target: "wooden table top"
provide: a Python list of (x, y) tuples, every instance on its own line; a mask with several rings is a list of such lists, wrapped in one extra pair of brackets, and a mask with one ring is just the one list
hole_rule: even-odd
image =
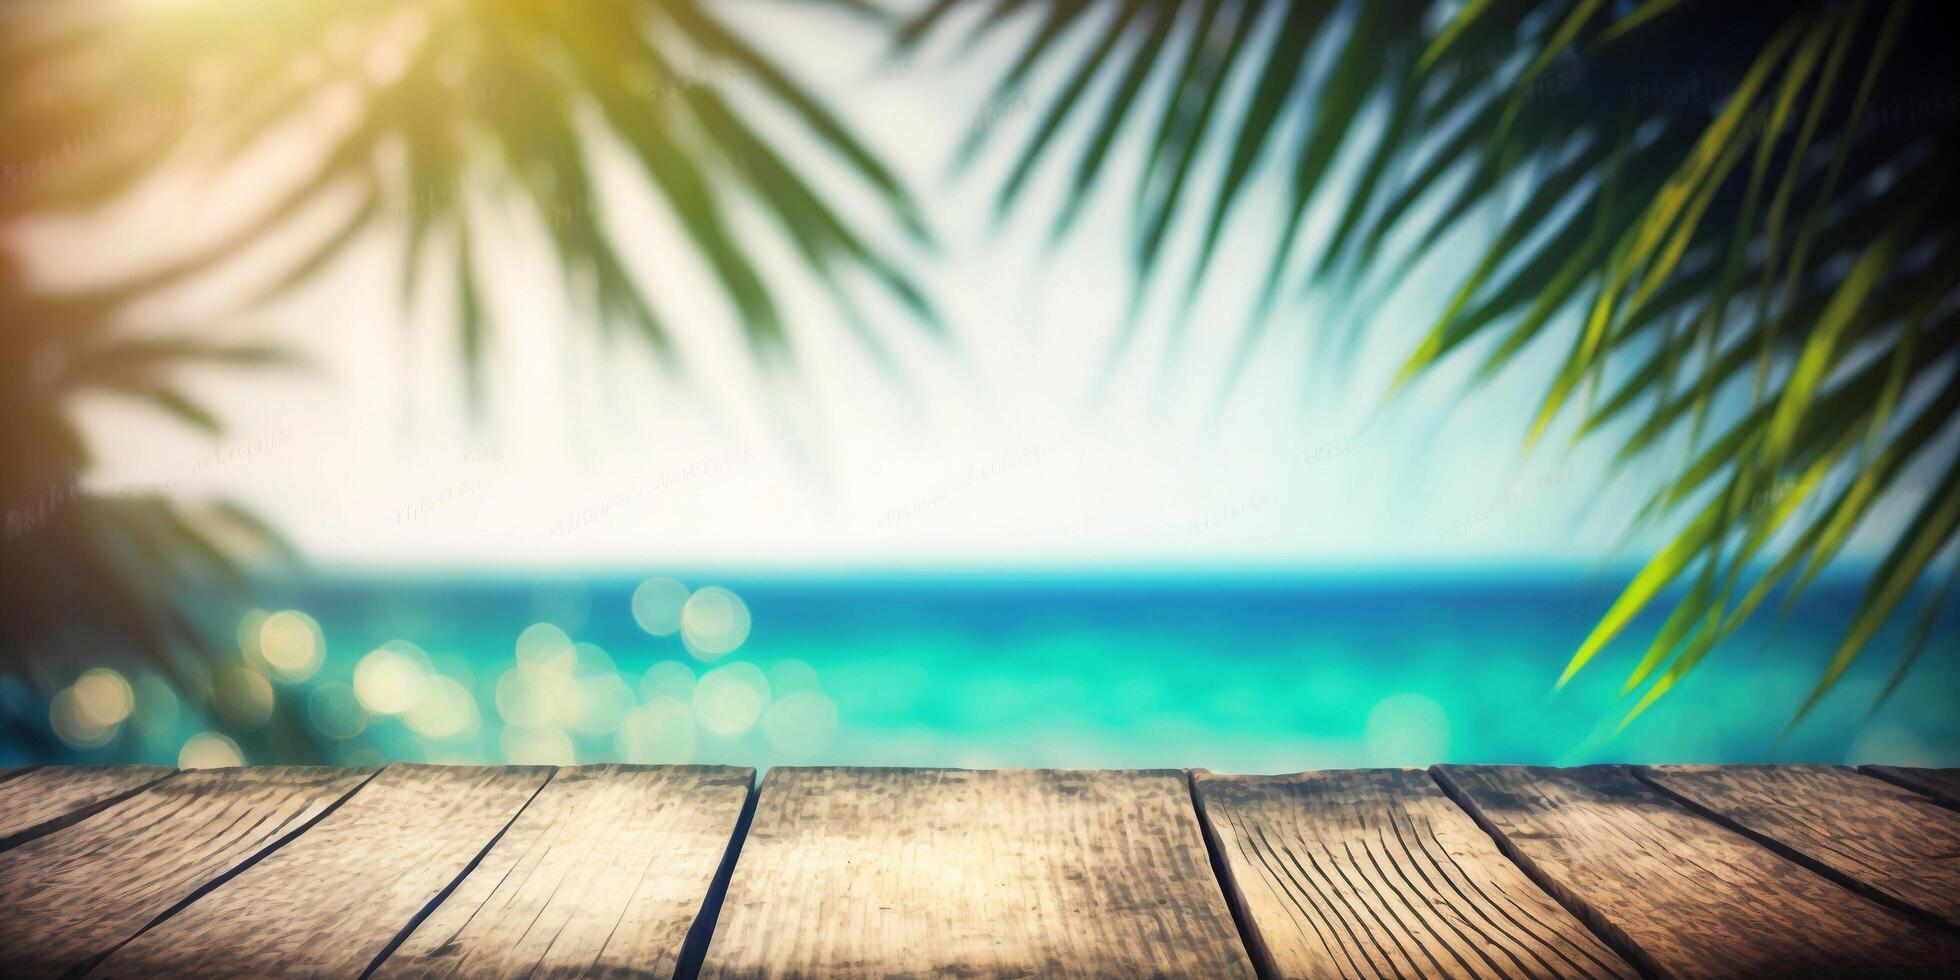
[(753, 770), (711, 766), (459, 767), (396, 765), (380, 769), (280, 767), (179, 771), (156, 767), (25, 767), (0, 773), (0, 976), (390, 977), (644, 976), (781, 977), (1571, 977), (1960, 976), (1960, 782), (1955, 770), (1797, 766), (1542, 768), (1474, 765), (1244, 777), (1180, 771), (777, 768), (757, 784)]

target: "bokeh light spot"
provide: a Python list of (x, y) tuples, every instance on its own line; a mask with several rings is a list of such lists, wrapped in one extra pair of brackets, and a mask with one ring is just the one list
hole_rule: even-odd
[(419, 649), (401, 641), (391, 641), (363, 656), (354, 670), (353, 686), (359, 701), (368, 711), (378, 714), (400, 714), (418, 703), (426, 671)]
[(688, 664), (677, 661), (662, 661), (650, 666), (640, 680), (639, 689), (642, 698), (649, 702), (657, 698), (669, 698), (685, 704), (691, 702), (696, 682), (693, 670)]
[(739, 597), (727, 589), (709, 586), (696, 591), (686, 600), (681, 617), (681, 629), (688, 648), (700, 659), (713, 660), (740, 647), (750, 634), (751, 622), (749, 610)]
[(714, 734), (725, 736), (738, 736), (752, 728), (769, 705), (770, 697), (767, 677), (752, 663), (734, 663), (713, 669), (701, 677), (695, 688), (693, 699), (694, 713), (702, 728)]
[(220, 733), (205, 731), (191, 736), (184, 744), (179, 754), (178, 767), (185, 769), (236, 767), (244, 765), (244, 757), (237, 744), (231, 739)]
[(612, 657), (600, 646), (587, 642), (573, 643), (575, 658), (573, 664), (578, 673), (585, 674), (617, 673)]
[(542, 727), (549, 723), (553, 715), (553, 708), (549, 694), (541, 685), (532, 683), (526, 673), (543, 673), (518, 667), (507, 670), (501, 675), (495, 689), (495, 701), (499, 716), (508, 724), (521, 727)]
[(114, 738), (120, 728), (117, 724), (103, 725), (96, 722), (82, 709), (74, 687), (67, 687), (58, 692), (49, 704), (50, 726), (60, 740), (72, 748), (80, 750), (99, 748)]
[(297, 683), (309, 678), (321, 667), (325, 654), (325, 644), (320, 625), (305, 613), (294, 610), (285, 610), (267, 615), (259, 627), (258, 654), (282, 681)]
[(131, 715), (135, 705), (134, 691), (122, 675), (111, 668), (93, 668), (83, 673), (73, 684), (76, 711), (97, 726), (104, 727), (119, 725)]
[(632, 614), (639, 626), (648, 633), (657, 636), (669, 636), (681, 628), (683, 611), (689, 597), (689, 591), (682, 583), (670, 578), (652, 578), (643, 582), (636, 588), (631, 601)]
[(563, 670), (569, 672), (577, 663), (577, 653), (571, 640), (562, 629), (549, 623), (540, 622), (527, 627), (517, 638), (515, 652), (520, 665)]
[(404, 723), (417, 734), (434, 739), (472, 738), (479, 730), (479, 713), (473, 696), (462, 684), (452, 678), (438, 675), (426, 679), (420, 686), (416, 701), (403, 715)]

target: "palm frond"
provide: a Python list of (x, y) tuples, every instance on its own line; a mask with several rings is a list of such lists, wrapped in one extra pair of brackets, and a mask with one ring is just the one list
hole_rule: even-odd
[[(0, 338), (0, 402), (11, 422), (0, 436), (0, 498), (7, 512), (0, 573), (10, 584), (0, 597), (0, 614), (10, 626), (0, 642), (0, 671), (46, 695), (89, 667), (113, 665), (153, 672), (210, 717), (220, 716), (210, 697), (212, 669), (234, 655), (229, 639), (249, 591), (247, 562), (290, 561), (292, 549), (253, 514), (230, 502), (186, 507), (154, 492), (102, 494), (82, 483), (94, 460), (70, 417), (76, 397), (98, 391), (138, 400), (198, 431), (215, 437), (225, 431), (220, 418), (183, 392), (179, 373), (188, 366), (259, 370), (301, 364), (289, 351), (264, 343), (133, 332), (102, 317), (100, 303), (31, 290), (7, 261), (0, 261), (0, 305), (10, 326)], [(317, 756), (303, 727), (283, 715), (266, 727), (231, 732), (259, 758), (305, 759)], [(18, 725), (23, 737), (47, 739), (46, 728)], [(50, 741), (43, 755), (63, 751)]]
[[(1955, 26), (1941, 5), (1811, 2), (1743, 8), (1710, 0), (1503, 0), (1266, 4), (1162, 0), (1100, 25), (1099, 46), (1184, 52), (1156, 62), (1170, 77), (1138, 195), (1137, 281), (1151, 281), (1171, 224), (1188, 221), (1199, 243), (1185, 296), (1187, 306), (1258, 163), (1280, 152), (1273, 135), (1292, 125), (1305, 135), (1281, 159), (1291, 177), (1287, 216), (1272, 246), (1258, 311), (1243, 327), (1233, 372), (1251, 356), (1261, 332), (1289, 322), (1277, 300), (1323, 286), (1342, 267), (1397, 282), (1475, 212), (1502, 217), (1436, 321), (1409, 354), (1398, 387), (1453, 357), (1479, 357), (1479, 380), (1507, 370), (1530, 347), (1566, 345), (1525, 440), (1577, 415), (1579, 437), (1618, 440), (1622, 465), (1683, 441), (1690, 448), (1637, 519), (1682, 522), (1577, 647), (1560, 682), (1589, 666), (1651, 606), (1669, 613), (1628, 676), (1629, 722), (1694, 668), (1774, 593), (1794, 597), (1861, 532), (1892, 542), (1800, 719), (1957, 542), (1953, 419), (1960, 295), (1960, 199), (1948, 176), (1960, 159), (1960, 133), (1949, 114), (1904, 112), (1952, 84), (1940, 42)], [(1049, 118), (1075, 118), (1092, 133), (1091, 150), (1152, 113), (1126, 95), (1097, 112), (1078, 98), (1088, 78), (1049, 95)], [(1306, 213), (1367, 120), (1373, 133), (1325, 240), (1302, 242)], [(1879, 502), (1900, 492), (1903, 473), (1946, 472), (1909, 524), (1873, 526)], [(1209, 140), (1227, 160), (1205, 204), (1191, 206), (1187, 164)], [(1035, 34), (1014, 69), (1063, 56), (1069, 23)], [(1108, 180), (1098, 160), (1081, 160), (1064, 209), (1072, 214)], [(1135, 68), (1086, 59), (1077, 76), (1106, 76), (1119, 94), (1141, 84)], [(940, 5), (900, 31), (909, 44), (932, 32), (944, 12)], [(1235, 76), (1250, 86), (1243, 105), (1224, 106), (1218, 92)], [(1024, 148), (1023, 171), (1050, 153), (1046, 136)], [(1320, 251), (1302, 272), (1291, 257), (1307, 244)]]
[[(175, 279), (203, 273), (337, 196), (350, 201), (336, 223), (259, 290), (263, 301), (310, 279), (356, 243), (378, 233), (400, 237), (404, 302), (412, 301), (426, 264), (472, 272), (464, 251), (473, 206), (514, 201), (543, 229), (561, 264), (567, 291), (606, 335), (622, 322), (663, 358), (677, 355), (657, 278), (630, 273), (612, 226), (621, 205), (605, 199), (595, 178), (588, 121), (624, 146), (722, 289), (752, 350), (765, 361), (783, 353), (788, 339), (775, 280), (751, 258), (764, 250), (756, 228), (730, 221), (731, 208), (757, 206), (801, 257), (814, 264), (848, 315), (860, 283), (897, 301), (926, 327), (937, 327), (936, 314), (894, 250), (897, 243), (930, 241), (915, 203), (890, 169), (817, 99), (699, 0), (613, 0), (572, 4), (535, 0), (448, 4), (393, 0), (244, 6), (195, 0), (160, 12), (68, 17), (40, 27), (37, 43), (1, 53), (37, 91), (61, 91), (48, 80), (89, 68), (104, 76), (35, 110), (34, 122), (106, 120), (142, 92), (142, 104), (167, 107), (167, 123), (92, 150), (65, 172), (40, 181), (22, 208), (36, 212), (83, 207), (125, 192), (165, 162), (221, 174), (303, 122), (321, 145), (311, 169), (297, 174), (249, 221), (167, 271)], [(847, 214), (823, 207), (783, 144), (746, 118), (757, 112), (791, 121), (874, 205)], [(496, 318), (473, 284), (458, 282), (457, 351), (476, 384), (496, 336)]]
[[(659, 276), (632, 273), (614, 230), (634, 217), (601, 194), (592, 152), (597, 139), (620, 144), (720, 286), (759, 362), (780, 363), (792, 339), (778, 296), (783, 284), (755, 260), (766, 244), (736, 210), (758, 211), (799, 255), (868, 346), (877, 347), (859, 293), (882, 294), (934, 331), (938, 318), (898, 251), (931, 242), (922, 216), (898, 178), (821, 102), (699, 0), (483, 0), (464, 3), (382, 0), (257, 5), (195, 0), (158, 9), (98, 3), (8, 5), (0, 21), (0, 226), (96, 208), (171, 167), (224, 176), (280, 141), (311, 141), (314, 151), (257, 211), (205, 244), (131, 277), (80, 292), (54, 294), (30, 281), (0, 248), (0, 404), (10, 423), (0, 435), (0, 500), (9, 510), (0, 574), (16, 585), (0, 598), (0, 670), (47, 694), (85, 667), (128, 657), (164, 674), (182, 695), (212, 706), (220, 666), (238, 659), (230, 637), (258, 558), (293, 559), (292, 549), (254, 515), (226, 501), (193, 509), (154, 495), (100, 495), (81, 488), (95, 461), (71, 413), (77, 396), (96, 392), (132, 400), (213, 437), (224, 422), (184, 385), (183, 369), (298, 367), (294, 353), (266, 343), (196, 334), (135, 334), (126, 323), (131, 304), (211, 270), (338, 202), (331, 224), (258, 286), (255, 304), (309, 282), (362, 240), (399, 235), (403, 307), (429, 288), (453, 290), (455, 345), (473, 407), (485, 404), (484, 363), (498, 336), (479, 255), (486, 205), (514, 203), (544, 229), (570, 295), (604, 337), (625, 331), (669, 363), (678, 356)], [(313, 759), (305, 727), (283, 710), (268, 729), (234, 733), (262, 759)], [(847, 212), (830, 203), (799, 164), (817, 154), (870, 204)], [(795, 152), (756, 116), (787, 120), (804, 138)], [(884, 22), (886, 15), (860, 0), (830, 0), (849, 13)]]

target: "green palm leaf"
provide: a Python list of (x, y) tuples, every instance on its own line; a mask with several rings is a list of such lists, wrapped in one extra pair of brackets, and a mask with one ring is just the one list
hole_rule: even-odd
[[(1938, 435), (1959, 406), (1947, 381), (1956, 344), (1955, 284), (1960, 273), (1960, 199), (1949, 176), (1960, 155), (1960, 136), (1949, 118), (1868, 126), (1874, 106), (1907, 107), (1951, 86), (1940, 38), (1952, 33), (1938, 5), (1807, 2), (1746, 9), (1709, 0), (1495, 0), (1274, 5), (1161, 1), (1154, 10), (1102, 27), (1104, 49), (1126, 30), (1138, 48), (1180, 50), (1160, 112), (1139, 111), (1132, 94), (1098, 114), (1074, 95), (1118, 67), (1080, 60), (1070, 88), (1047, 94), (1049, 119), (1076, 119), (1102, 144), (1139, 117), (1160, 119), (1139, 188), (1138, 283), (1152, 279), (1168, 226), (1184, 217), (1201, 229), (1185, 303), (1203, 278), (1224, 226), (1280, 129), (1297, 117), (1305, 138), (1286, 151), (1293, 183), (1257, 315), (1243, 327), (1233, 376), (1263, 332), (1292, 322), (1266, 303), (1320, 284), (1338, 267), (1393, 283), (1473, 213), (1499, 211), (1502, 220), (1395, 382), (1398, 386), (1474, 349), (1485, 380), (1541, 341), (1567, 345), (1526, 441), (1567, 415), (1580, 415), (1580, 438), (1618, 438), (1620, 465), (1652, 455), (1678, 434), (1691, 448), (1637, 519), (1677, 521), (1675, 532), (1578, 645), (1559, 682), (1592, 664), (1653, 605), (1669, 613), (1626, 679), (1634, 718), (1695, 668), (1774, 593), (1794, 598), (1862, 529), (1891, 539), (1892, 550), (1869, 579), (1863, 604), (1799, 718), (1829, 689), (1957, 539), (1951, 472), (1909, 525), (1870, 527), (1876, 508), (1909, 469), (1949, 470), (1960, 450)], [(1303, 217), (1336, 159), (1364, 128), (1377, 132), (1327, 238), (1307, 242)], [(1187, 163), (1209, 141), (1227, 160), (1204, 206), (1188, 206)], [(1063, 57), (1067, 23), (1030, 40), (1021, 65)], [(1098, 166), (1078, 168), (1067, 214), (1111, 177)], [(1248, 79), (1246, 104), (1230, 108), (1217, 98), (1225, 78)], [(942, 6), (901, 29), (909, 44), (934, 31)], [(1023, 171), (1036, 165), (1053, 137), (1024, 146)], [(1288, 259), (1306, 246), (1320, 249), (1303, 277)], [(1930, 625), (1923, 617), (1906, 640), (1909, 664)], [(1126, 92), (1138, 69), (1132, 63), (1117, 80)], [(1755, 302), (1733, 303), (1755, 283)]]

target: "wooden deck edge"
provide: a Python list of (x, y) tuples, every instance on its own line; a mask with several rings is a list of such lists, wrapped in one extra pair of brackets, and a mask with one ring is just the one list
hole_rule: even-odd
[(116, 794), (84, 804), (74, 809), (0, 839), (0, 851), (5, 851), (38, 838), (66, 828), (80, 822), (178, 775), (182, 770), (170, 770), (142, 784)]
[(1440, 763), (1426, 770), (1445, 795), (1469, 816), (1493, 841), (1498, 850), (1530, 880), (1549, 895), (1611, 950), (1622, 958), (1644, 977), (1663, 977), (1668, 975), (1651, 956), (1620, 928), (1577, 894), (1550, 877), (1536, 862), (1522, 852), (1474, 803)]
[(1256, 976), (1264, 980), (1281, 976), (1269, 946), (1250, 913), (1243, 890), (1224, 852), (1224, 845), (1216, 830), (1202, 794), (1197, 785), (1197, 773), (1210, 770), (1184, 770), (1186, 782), (1211, 869)]
[(514, 811), (506, 822), (451, 879), (445, 886), (427, 900), (376, 955), (360, 975), (360, 980), (368, 980), (381, 966), (407, 939), (471, 874), (543, 791), (556, 777), (563, 767), (552, 767), (551, 771), (539, 784), (521, 806)]
[(1954, 799), (1930, 786), (1900, 776), (1882, 766), (1868, 765), (1860, 765), (1854, 768), (1861, 774), (1910, 791), (1931, 802), (1951, 810), (1960, 811), (1960, 799)]
[(703, 966), (718, 922), (718, 918), (758, 805), (761, 777), (755, 770), (751, 770), (750, 786), (719, 865), (681, 947), (674, 974), (675, 980), (695, 980)]
[(1744, 837), (1772, 852), (1891, 912), (1916, 923), (1953, 933), (1960, 933), (1960, 927), (1940, 915), (1885, 892), (1870, 884), (1829, 866), (1794, 847), (1737, 821), (1670, 787), (1647, 766), (1635, 765), (1627, 767), (1635, 778), (1696, 815)]

